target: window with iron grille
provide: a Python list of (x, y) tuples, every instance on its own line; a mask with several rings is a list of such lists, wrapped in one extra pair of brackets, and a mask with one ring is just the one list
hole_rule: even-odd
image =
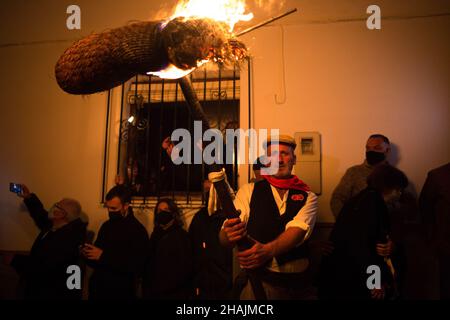
[[(189, 203), (194, 200), (204, 202), (203, 190), (203, 182), (207, 177), (206, 167), (201, 164), (190, 164), (174, 165), (168, 153), (164, 148), (164, 141), (169, 137), (175, 129), (182, 128), (189, 130), (193, 139), (194, 123), (177, 80), (161, 79), (157, 77), (140, 75), (135, 77), (127, 88), (122, 86), (121, 120), (119, 140), (117, 173), (133, 191), (135, 199), (142, 198), (144, 201), (161, 197), (171, 197), (179, 201)], [(220, 130), (224, 134), (226, 129), (239, 128), (240, 84), (239, 70), (237, 66), (227, 69), (209, 66), (208, 68), (199, 68), (190, 75), (193, 86), (209, 121), (210, 127)], [(237, 190), (237, 148), (233, 153), (234, 163), (224, 165), (226, 170), (229, 184)], [(191, 144), (193, 149), (196, 143), (192, 140)]]

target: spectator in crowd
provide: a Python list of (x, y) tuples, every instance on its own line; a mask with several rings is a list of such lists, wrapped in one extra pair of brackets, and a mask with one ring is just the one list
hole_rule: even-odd
[(336, 218), (346, 201), (358, 194), (367, 187), (367, 178), (375, 167), (380, 164), (387, 164), (387, 158), (391, 150), (390, 142), (388, 138), (381, 134), (372, 134), (368, 139), (366, 145), (366, 160), (361, 164), (350, 167), (346, 172), (333, 192), (332, 195), (330, 205), (333, 214)]
[(143, 288), (144, 298), (149, 299), (173, 299), (182, 300), (192, 298), (192, 249), (188, 234), (183, 228), (183, 221), (179, 210), (176, 204), (172, 199), (164, 198), (159, 200), (155, 208), (154, 215), (154, 229), (150, 237), (150, 242), (147, 262), (144, 279)]
[(117, 185), (110, 190), (106, 196), (105, 206), (108, 210), (109, 220), (103, 223), (99, 230), (97, 238), (94, 245), (86, 243), (82, 249), (82, 252), (88, 263), (94, 270), (89, 282), (89, 299), (134, 299), (137, 295), (138, 282), (143, 273), (148, 244), (148, 235), (146, 230), (142, 224), (136, 219), (130, 206), (131, 200), (131, 195), (129, 189), (122, 185)]
[(426, 228), (428, 241), (431, 246), (432, 251), (438, 260), (439, 270), (440, 298), (446, 300), (450, 299), (450, 277), (449, 273), (450, 267), (450, 163), (446, 164), (429, 172), (419, 198), (422, 217), (422, 220)]
[(180, 151), (169, 136), (162, 141), (161, 146), (163, 150), (161, 153), (161, 160), (159, 183), (158, 187), (160, 193), (171, 191), (181, 191), (185, 192), (187, 190), (201, 192), (203, 179), (202, 174), (202, 165), (194, 163), (194, 158), (190, 159), (191, 164), (182, 162), (176, 165), (173, 161), (179, 160)]
[[(193, 249), (194, 283), (194, 293), (196, 299), (205, 300), (222, 300), (231, 298), (232, 280), (232, 250), (221, 245), (219, 241), (218, 234), (225, 220), (225, 216), (221, 208), (213, 212), (209, 212), (207, 202), (205, 207), (198, 211), (193, 218), (189, 228), (189, 234)], [(208, 201), (211, 182), (204, 180), (204, 192)]]
[(23, 199), (31, 217), (40, 231), (34, 243), (28, 256), (17, 255), (12, 259), (11, 264), (18, 272), (24, 282), (24, 295), (26, 299), (61, 299), (66, 300), (81, 299), (81, 289), (68, 289), (67, 280), (69, 276), (67, 272), (68, 267), (72, 265), (79, 265), (79, 247), (84, 241), (86, 234), (86, 224), (80, 220), (81, 210), (81, 205), (76, 199), (64, 198), (54, 204), (49, 211), (45, 210), (43, 205), (36, 194), (30, 192), (27, 186), (22, 184), (22, 192), (17, 195)]
[[(339, 215), (330, 236), (330, 240), (333, 245), (334, 249), (322, 262), (319, 279), (319, 299), (393, 299), (398, 297), (399, 291), (398, 285), (404, 269), (403, 249), (392, 240), (396, 238), (390, 229), (391, 219), (388, 210), (387, 205), (398, 200), (404, 188), (408, 185), (408, 181), (403, 172), (387, 164), (383, 164), (376, 167), (367, 179), (368, 187), (346, 202)], [(367, 273), (368, 267), (373, 265), (379, 267), (381, 271), (381, 287), (373, 289), (367, 288), (367, 279), (371, 275)]]

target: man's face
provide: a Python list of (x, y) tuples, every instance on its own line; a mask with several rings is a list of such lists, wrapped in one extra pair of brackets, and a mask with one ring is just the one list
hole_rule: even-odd
[(269, 145), (267, 149), (267, 154), (271, 161), (278, 161), (278, 167), (279, 165), (278, 172), (274, 176), (278, 178), (286, 178), (291, 176), (292, 169), (296, 161), (296, 157), (294, 153), (293, 148), (287, 145), (279, 144), (278, 147), (278, 151), (275, 145), (272, 149), (272, 145)]
[(384, 153), (386, 156), (390, 149), (390, 148), (388, 144), (381, 138), (369, 138), (366, 144), (366, 152), (371, 151), (373, 151), (383, 153)]
[(107, 207), (108, 212), (115, 212), (119, 213), (123, 216), (125, 216), (129, 206), (129, 204), (122, 204), (122, 203), (120, 199), (121, 198), (115, 197), (110, 200), (107, 200), (105, 204), (106, 209)]
[(53, 221), (54, 220), (64, 220), (67, 216), (68, 214), (65, 208), (65, 203), (64, 199), (54, 204), (49, 213), (49, 219)]

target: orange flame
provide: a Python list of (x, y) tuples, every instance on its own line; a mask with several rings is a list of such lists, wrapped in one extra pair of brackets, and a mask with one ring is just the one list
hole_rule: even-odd
[(187, 19), (194, 17), (201, 18), (208, 18), (227, 23), (230, 28), (229, 32), (232, 32), (236, 23), (240, 21), (250, 21), (253, 17), (253, 13), (245, 13), (245, 0), (182, 0), (177, 6), (174, 13), (170, 19), (173, 19), (179, 17), (184, 17)]

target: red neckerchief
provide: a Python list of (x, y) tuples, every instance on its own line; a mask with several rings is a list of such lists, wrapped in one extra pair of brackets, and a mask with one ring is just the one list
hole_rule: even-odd
[(305, 192), (309, 192), (310, 190), (309, 186), (305, 184), (302, 180), (300, 180), (297, 176), (293, 175), (289, 178), (285, 179), (280, 179), (273, 176), (265, 175), (261, 176), (268, 181), (272, 186), (282, 189), (291, 189), (300, 190)]

